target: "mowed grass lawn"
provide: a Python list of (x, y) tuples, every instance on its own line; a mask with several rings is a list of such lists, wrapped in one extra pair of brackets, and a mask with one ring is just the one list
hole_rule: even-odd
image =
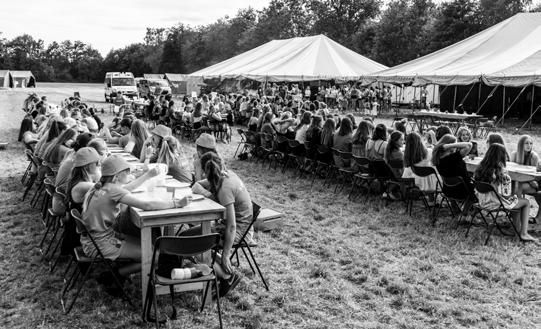
[[(458, 228), (445, 212), (433, 227), (426, 212), (417, 204), (412, 216), (405, 214), (402, 203), (386, 203), (377, 197), (353, 202), (347, 200), (345, 193), (334, 194), (317, 179), (311, 191), (308, 181), (291, 179), (291, 172), (283, 174), (251, 161), (241, 161), (231, 158), (239, 139), (235, 132), (232, 145), (219, 144), (219, 152), (227, 160), (228, 166), (242, 178), (255, 201), (264, 206), (283, 212), (285, 217), (283, 226), (269, 233), (258, 233), (255, 253), (270, 285), (270, 292), (266, 292), (261, 282), (241, 259), (243, 279), (236, 290), (221, 301), (225, 328), (539, 328), (541, 321), (541, 246), (533, 244), (522, 244), (516, 239), (495, 234), (489, 246), (483, 246), (485, 231), (477, 227), (467, 239), (463, 227)], [(14, 143), (22, 114), (19, 108), (24, 95), (17, 94), (0, 95), (1, 110), (10, 112), (0, 124), (2, 138), (14, 142), (5, 150), (0, 152), (2, 170), (0, 176), (0, 284), (3, 292), (0, 298), (0, 328), (116, 328), (153, 327), (142, 322), (138, 308), (132, 308), (123, 300), (109, 297), (94, 280), (89, 280), (72, 312), (64, 316), (59, 300), (59, 293), (62, 286), (63, 265), (53, 274), (49, 274), (47, 261), (42, 258), (37, 247), (44, 229), (38, 211), (30, 208), (28, 201), (21, 202), (23, 189), (19, 181), (26, 166), (22, 147)], [(202, 314), (197, 311), (199, 295), (187, 294), (178, 298), (179, 317), (165, 326), (172, 328), (216, 328), (218, 321), (214, 306), (208, 307)], [(133, 275), (133, 283), (128, 285), (130, 294), (140, 306), (140, 279)], [(66, 97), (68, 88), (61, 91), (49, 91), (57, 98)], [(193, 146), (183, 143), (187, 152), (194, 152)], [(168, 305), (169, 301), (165, 296), (161, 305)], [(506, 140), (517, 138), (505, 134)]]

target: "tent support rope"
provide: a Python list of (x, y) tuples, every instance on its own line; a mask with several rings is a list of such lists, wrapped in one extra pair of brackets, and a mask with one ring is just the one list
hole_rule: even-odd
[[(509, 106), (504, 112), (501, 119), (496, 122), (496, 125), (501, 121), (503, 125), (504, 121), (505, 114), (507, 114), (518, 99), (522, 93), (523, 93), (527, 86), (524, 86), (519, 93), (515, 98), (511, 104)], [(504, 105), (505, 103), (505, 85), (504, 87)]]
[[(532, 84), (531, 105), (530, 112), (530, 117), (527, 122), (529, 122), (529, 129), (531, 129), (533, 116), (533, 111), (535, 95), (535, 86), (536, 85)], [(536, 110), (537, 112), (537, 109)]]
[[(463, 105), (464, 102), (467, 98), (475, 85), (476, 84), (472, 84), (472, 86), (469, 90), (465, 96), (461, 101), (459, 104), (459, 106)], [(453, 112), (454, 112), (456, 108), (453, 108)]]
[(485, 100), (478, 109), (476, 113), (477, 114), (479, 114), (480, 110), (483, 108), (487, 101), (491, 98), (498, 87), (500, 85), (496, 85), (493, 89), (489, 94)]
[(534, 111), (532, 106), (531, 116), (530, 114), (530, 116), (523, 125), (519, 128), (518, 129), (519, 134), (521, 130), (529, 123), (531, 130), (531, 124), (533, 117), (541, 107), (541, 105), (539, 105)]

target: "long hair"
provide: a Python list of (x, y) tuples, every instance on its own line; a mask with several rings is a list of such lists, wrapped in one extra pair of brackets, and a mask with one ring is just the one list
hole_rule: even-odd
[(93, 137), (93, 134), (89, 133), (82, 133), (78, 135), (75, 141), (72, 146), (72, 147), (75, 152), (79, 150), (80, 148), (85, 147), (86, 147)]
[(465, 126), (461, 126), (458, 130), (456, 134), (456, 135), (458, 142), (463, 142), (461, 139), (462, 134), (463, 132), (467, 132), (469, 136), (469, 141), (467, 142), (471, 142), (473, 138), (472, 135), (471, 131)]
[(179, 158), (180, 154), (180, 145), (178, 141), (175, 137), (171, 136), (166, 136), (168, 137), (163, 138), (162, 144), (159, 150), (157, 159), (157, 163), (165, 163), (169, 168), (175, 160)]
[(437, 127), (435, 132), (437, 141), (439, 142), (439, 141), (444, 135), (451, 134), (452, 136), (452, 132), (451, 130), (448, 126), (444, 125), (440, 125), (442, 126)]
[(324, 145), (328, 145), (329, 143), (333, 138), (333, 136), (335, 132), (335, 123), (334, 119), (330, 118), (325, 121), (325, 122), (322, 129), (321, 136), (321, 144)]
[(444, 151), (444, 146), (448, 144), (451, 144), (456, 142), (456, 137), (450, 134), (445, 134), (439, 139), (437, 144), (434, 146), (432, 158), (432, 162), (434, 166), (438, 166), (440, 162), (442, 156), (445, 150)]
[(101, 189), (104, 185), (112, 182), (115, 176), (101, 176), (100, 180), (88, 191), (83, 202), (83, 212), (85, 212), (88, 208), (88, 206), (90, 202), (94, 196), (97, 191), (101, 190)]
[(348, 117), (344, 117), (341, 121), (340, 128), (338, 132), (338, 135), (341, 136), (345, 136), (350, 135), (353, 131), (353, 126), (351, 121)]
[(50, 142), (55, 138), (59, 136), (62, 132), (66, 130), (66, 124), (63, 122), (55, 120), (53, 120), (48, 131), (46, 142)]
[(74, 129), (67, 129), (59, 136), (55, 139), (53, 141), (45, 150), (43, 154), (43, 160), (49, 163), (55, 163), (58, 157), (60, 146), (64, 145), (68, 140), (73, 139), (77, 135), (77, 131)]
[(70, 174), (67, 187), (66, 192), (69, 202), (73, 202), (71, 191), (78, 183), (83, 182), (92, 182), (91, 176), (89, 172), (89, 168), (91, 164), (79, 167), (73, 167)]
[(384, 160), (388, 163), (391, 159), (391, 154), (395, 151), (400, 149), (398, 142), (403, 136), (402, 132), (401, 132), (397, 130), (392, 133), (391, 133), (389, 142), (388, 143), (385, 150), (384, 156)]
[(134, 149), (142, 149), (144, 142), (148, 139), (149, 135), (149, 133), (145, 123), (141, 120), (137, 119), (139, 120), (134, 120), (131, 127), (131, 133), (135, 141), (135, 144)]
[(486, 153), (480, 164), (476, 170), (474, 175), (475, 179), (482, 182), (491, 183), (502, 183), (503, 181), (502, 177), (503, 167), (505, 169), (507, 152), (504, 146), (498, 143), (493, 143), (495, 144), (491, 144)]
[(502, 136), (498, 133), (490, 133), (487, 138), (487, 142), (489, 145), (490, 146), (491, 144), (498, 143), (505, 146), (505, 144)]
[[(529, 165), (528, 161), (531, 159), (527, 159), (527, 161), (525, 161), (525, 155), (524, 144), (525, 144), (527, 140), (532, 140), (532, 138), (528, 135), (522, 135), (519, 139), (517, 145), (516, 155), (514, 161), (518, 164), (525, 165)], [(530, 152), (530, 156), (531, 158), (531, 154)]]
[(422, 140), (419, 134), (415, 132), (412, 132), (406, 136), (404, 158), (404, 163), (405, 167), (410, 167), (421, 161), (427, 157), (428, 152), (422, 141)]
[(22, 120), (19, 133), (18, 140), (19, 142), (23, 141), (23, 135), (28, 131), (29, 131), (33, 132), (33, 121), (31, 117), (27, 117)]
[(307, 111), (305, 112), (304, 112), (301, 118), (300, 123), (295, 129), (295, 131), (296, 131), (300, 129), (304, 126), (306, 126), (310, 125), (311, 120), (312, 116), (312, 113), (308, 111)]
[(387, 127), (383, 124), (377, 124), (375, 128), (372, 135), (372, 139), (374, 142), (378, 140), (386, 141), (387, 139)]
[(370, 122), (362, 119), (353, 137), (353, 143), (365, 145), (368, 140), (369, 140), (372, 133), (374, 127), (373, 126)]
[(225, 167), (222, 160), (216, 153), (212, 152), (206, 152), (201, 158), (201, 165), (205, 173), (207, 181), (209, 182), (210, 187), (210, 191), (216, 198), (220, 190), (223, 180), (223, 178), (227, 175), (225, 171)]

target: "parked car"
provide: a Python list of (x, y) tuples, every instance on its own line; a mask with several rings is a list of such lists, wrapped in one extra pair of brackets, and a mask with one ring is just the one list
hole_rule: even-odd
[(167, 80), (163, 79), (141, 79), (138, 83), (138, 88), (139, 96), (143, 98), (147, 98), (151, 95), (155, 95), (166, 94), (171, 93), (171, 88)]

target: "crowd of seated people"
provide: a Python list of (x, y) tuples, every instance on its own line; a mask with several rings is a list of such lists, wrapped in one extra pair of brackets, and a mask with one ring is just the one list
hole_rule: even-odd
[[(32, 169), (31, 176), (52, 179), (58, 192), (50, 204), (55, 213), (62, 211), (69, 215), (64, 225), (65, 233), (60, 250), (63, 255), (72, 255), (74, 248), (80, 246), (88, 257), (97, 256), (97, 250), (88, 236), (82, 235), (70, 213), (73, 208), (80, 212), (86, 229), (93, 237), (103, 256), (109, 259), (132, 259), (133, 263), (115, 269), (115, 275), (121, 280), (130, 274), (139, 271), (141, 258), (140, 231), (131, 220), (131, 214), (127, 207), (134, 207), (145, 210), (155, 210), (182, 207), (189, 203), (187, 198), (149, 201), (132, 192), (146, 181), (160, 174), (160, 165), (150, 168), (149, 163), (162, 163), (166, 165), (167, 173), (179, 181), (193, 185), (194, 192), (210, 197), (226, 207), (225, 218), (213, 230), (221, 234), (224, 244), (220, 260), (215, 270), (220, 280), (220, 297), (239, 283), (240, 277), (234, 270), (229, 260), (233, 243), (237, 243), (252, 218), (252, 206), (250, 196), (240, 178), (225, 167), (216, 149), (216, 140), (214, 135), (203, 133), (196, 140), (197, 152), (191, 157), (173, 135), (170, 128), (160, 124), (149, 130), (145, 122), (128, 113), (116, 118), (111, 124), (95, 130), (91, 120), (83, 121), (85, 117), (98, 121), (86, 112), (86, 106), (61, 109), (68, 114), (64, 117), (58, 114), (41, 113), (37, 110), (30, 111), (22, 120), (19, 139), (38, 161), (38, 165)], [(139, 159), (146, 169), (138, 178), (131, 173), (131, 165), (121, 156), (116, 156), (108, 151), (108, 144), (116, 144)], [(97, 278), (114, 294), (118, 294), (108, 273)]]
[[(459, 178), (464, 182), (462, 189), (449, 188), (447, 184), (443, 184), (443, 192), (448, 194), (451, 198), (463, 199), (465, 194), (470, 196), (465, 204), (461, 205), (460, 212), (466, 215), (470, 214), (472, 205), (481, 201), (475, 188), (471, 173), (467, 169), (465, 159), (480, 156), (477, 142), (473, 141), (473, 136), (467, 126), (458, 128), (455, 136), (449, 127), (443, 125), (429, 129), (423, 136), (413, 131), (407, 132), (405, 122), (397, 120), (390, 129), (384, 123), (374, 124), (372, 117), (362, 117), (358, 123), (353, 115), (340, 116), (329, 113), (328, 109), (321, 107), (316, 101), (294, 113), (287, 107), (281, 112), (275, 113), (271, 110), (260, 112), (256, 110), (252, 114), (248, 130), (256, 133), (254, 140), (248, 141), (255, 145), (260, 144), (267, 149), (273, 147), (272, 142), (257, 136), (257, 132), (271, 135), (275, 140), (279, 135), (306, 145), (306, 156), (314, 158), (314, 150), (322, 146), (328, 148), (331, 153), (332, 164), (337, 168), (358, 171), (362, 169), (358, 167), (356, 161), (344, 160), (340, 153), (350, 153), (354, 157), (364, 157), (370, 160), (380, 160), (386, 163), (393, 178), (409, 178), (414, 180), (416, 187), (424, 191), (433, 191), (437, 189), (438, 179)], [(524, 135), (518, 142), (517, 151), (510, 155), (504, 151), (505, 160), (526, 165), (539, 167), (539, 157), (533, 150), (533, 138)], [(526, 241), (535, 240), (528, 232), (528, 223), (541, 220), (541, 212), (533, 219), (525, 215), (529, 210), (530, 206), (527, 199), (518, 198), (519, 203), (510, 203), (522, 217), (517, 221), (521, 238)], [(520, 183), (512, 195), (531, 195), (541, 203), (541, 195), (537, 181)], [(437, 176), (417, 176), (411, 167), (433, 167)], [(502, 145), (505, 151), (504, 141), (496, 132), (487, 136), (488, 147), (494, 144)], [(400, 188), (384, 194), (391, 199), (397, 199), (402, 197)], [(488, 181), (501, 191), (498, 181)], [(494, 174), (503, 177), (503, 169)], [(260, 120), (264, 123), (260, 128), (256, 123)], [(500, 162), (499, 166), (505, 169), (505, 162)], [(481, 179), (486, 180), (485, 174), (477, 176)], [(488, 162), (482, 161), (480, 168)], [(435, 201), (432, 194), (430, 200)]]

